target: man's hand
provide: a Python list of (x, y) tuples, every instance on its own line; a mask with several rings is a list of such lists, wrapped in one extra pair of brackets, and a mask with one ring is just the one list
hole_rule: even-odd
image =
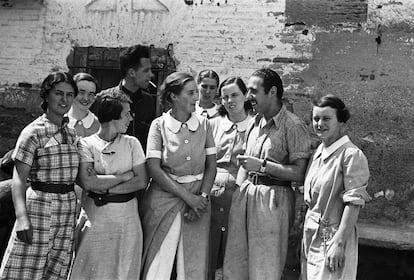
[(250, 171), (258, 172), (259, 171), (262, 164), (263, 160), (255, 157), (243, 155), (239, 155), (236, 157), (239, 162), (239, 166), (240, 164), (245, 170), (249, 172)]

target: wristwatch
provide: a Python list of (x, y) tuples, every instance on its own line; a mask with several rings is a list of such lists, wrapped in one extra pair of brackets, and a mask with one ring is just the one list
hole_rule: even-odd
[(260, 167), (260, 173), (265, 173), (267, 163), (267, 159), (264, 159)]
[(202, 191), (200, 195), (204, 198), (206, 198), (209, 202), (209, 195), (207, 193), (203, 192)]

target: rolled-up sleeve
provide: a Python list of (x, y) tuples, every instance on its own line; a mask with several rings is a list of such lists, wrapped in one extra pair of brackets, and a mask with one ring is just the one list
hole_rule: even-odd
[(344, 190), (342, 194), (342, 198), (344, 203), (348, 203), (356, 205), (364, 206), (366, 201), (372, 200), (367, 192), (368, 180), (370, 175), (368, 166), (368, 162), (365, 156), (361, 150), (357, 149), (348, 149), (345, 154), (344, 159), (343, 165), (344, 181)]
[(287, 141), (289, 152), (289, 162), (292, 163), (298, 159), (304, 158), (306, 159), (310, 157), (310, 146), (311, 142), (309, 133), (304, 124), (298, 123), (288, 129), (287, 136), (288, 141)]

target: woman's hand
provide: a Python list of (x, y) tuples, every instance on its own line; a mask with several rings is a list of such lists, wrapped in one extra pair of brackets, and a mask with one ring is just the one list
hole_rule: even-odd
[(335, 272), (336, 271), (343, 266), (345, 258), (344, 251), (345, 253), (344, 247), (345, 246), (334, 241), (328, 246), (325, 260), (325, 264), (331, 272)]
[(15, 219), (17, 220), (16, 221), (16, 233), (18, 238), (23, 242), (30, 244), (32, 244), (33, 238), (33, 233), (31, 224), (29, 219), (27, 215)]
[(193, 222), (199, 219), (199, 218), (194, 211), (190, 208), (188, 208), (186, 212), (185, 211), (184, 216), (187, 222)]
[(186, 204), (194, 211), (198, 218), (200, 217), (202, 213), (199, 213), (205, 211), (206, 207), (208, 206), (208, 202), (207, 198), (201, 197), (203, 196), (191, 194), (189, 198), (187, 199)]

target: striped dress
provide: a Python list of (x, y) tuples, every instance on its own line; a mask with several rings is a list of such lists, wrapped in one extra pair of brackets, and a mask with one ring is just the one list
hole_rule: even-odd
[[(9, 242), (0, 270), (0, 279), (66, 279), (72, 254), (73, 234), (75, 223), (76, 195), (74, 191), (65, 194), (49, 193), (28, 188), (26, 195), (26, 205), (27, 213), (33, 229), (33, 244), (27, 244), (17, 238), (15, 226), (12, 232)], [(76, 146), (76, 134), (74, 130), (66, 127), (62, 128), (48, 120), (44, 114), (26, 127), (20, 134), (13, 155), (13, 159), (31, 166), (28, 181), (57, 184), (72, 184), (77, 176), (79, 157)]]

